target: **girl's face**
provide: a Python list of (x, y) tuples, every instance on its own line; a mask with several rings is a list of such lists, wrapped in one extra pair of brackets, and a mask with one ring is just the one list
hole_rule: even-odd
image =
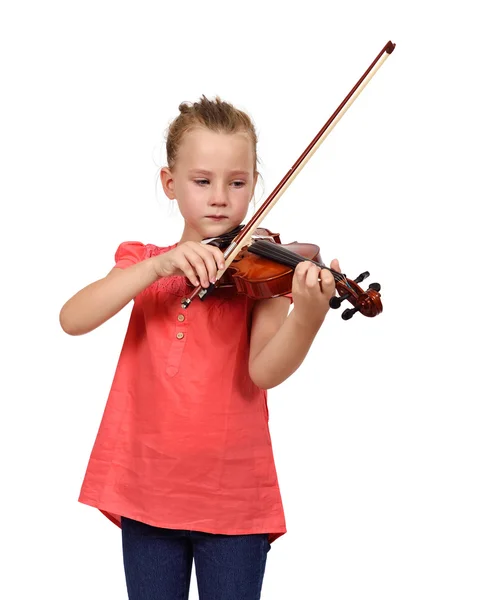
[(254, 157), (252, 144), (246, 132), (228, 133), (218, 133), (200, 127), (187, 132), (184, 136), (179, 148), (176, 163), (172, 170), (166, 167), (161, 170), (161, 179), (165, 193), (171, 199), (176, 199), (185, 222), (185, 228), (180, 242), (189, 241), (200, 241), (205, 238), (216, 237), (234, 228), (244, 220), (255, 187), (257, 176), (254, 170)]

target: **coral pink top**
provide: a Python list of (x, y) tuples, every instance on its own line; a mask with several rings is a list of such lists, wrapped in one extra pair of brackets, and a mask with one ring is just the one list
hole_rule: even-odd
[[(187, 280), (182, 276), (159, 279), (136, 297), (121, 354), (79, 496), (80, 502), (97, 508), (119, 526), (122, 515), (154, 526), (226, 534), (268, 533), (270, 544), (287, 531), (274, 460), (268, 423), (267, 393), (252, 382), (248, 369), (249, 341), (253, 299), (219, 288), (201, 302), (197, 297), (185, 311), (180, 302), (189, 292)], [(173, 249), (176, 245), (165, 248), (126, 241), (118, 247), (115, 267), (125, 268), (147, 258)]]

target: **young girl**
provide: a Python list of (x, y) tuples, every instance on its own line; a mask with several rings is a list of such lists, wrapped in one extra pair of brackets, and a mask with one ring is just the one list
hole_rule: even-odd
[[(122, 529), (122, 545), (127, 588), (130, 600), (166, 600), (187, 598), (194, 559), (200, 600), (254, 600), (260, 597), (266, 559), (271, 543), (287, 531), (269, 433), (267, 391), (287, 379), (302, 363), (329, 309), (329, 300), (336, 290), (332, 273), (305, 260), (295, 268), (292, 292), (293, 308), (288, 316), (291, 298), (282, 296), (257, 302), (228, 288), (217, 288), (202, 301), (196, 297), (187, 310), (180, 303), (199, 284), (207, 288), (225, 262), (220, 248), (201, 242), (231, 231), (244, 220), (257, 181), (256, 133), (249, 116), (217, 97), (213, 102), (204, 97), (198, 102), (180, 104), (180, 115), (170, 124), (166, 143), (168, 163), (161, 171), (162, 186), (169, 199), (176, 200), (185, 223), (180, 241), (167, 247), (125, 241), (117, 248), (114, 268), (103, 278), (82, 289), (64, 305), (59, 316), (63, 330), (73, 336), (94, 330), (134, 299), (130, 321), (110, 392), (78, 501), (97, 508)], [(330, 266), (340, 272), (338, 261), (333, 260)]]

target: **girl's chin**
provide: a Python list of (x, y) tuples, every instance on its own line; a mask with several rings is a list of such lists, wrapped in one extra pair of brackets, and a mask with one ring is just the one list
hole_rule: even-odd
[(190, 239), (194, 240), (198, 237), (200, 241), (210, 238), (215, 238), (230, 232), (238, 227), (241, 223), (236, 223), (228, 219), (218, 220), (208, 218), (204, 218), (202, 223), (193, 224), (189, 225), (190, 232), (187, 237), (188, 232), (185, 228), (185, 239)]
[(215, 231), (219, 232), (219, 234), (224, 233), (230, 231), (236, 227), (229, 219), (209, 219), (211, 218), (205, 220), (204, 226), (204, 230), (211, 232), (211, 234)]

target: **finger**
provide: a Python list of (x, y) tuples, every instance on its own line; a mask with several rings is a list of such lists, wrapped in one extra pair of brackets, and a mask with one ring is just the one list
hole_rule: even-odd
[(297, 294), (303, 289), (306, 270), (304, 263), (300, 263), (295, 266), (294, 273), (293, 272), (292, 291), (293, 295)]
[(305, 280), (306, 274), (309, 268), (311, 263), (308, 261), (303, 261), (297, 265), (294, 272), (294, 278), (296, 281), (298, 286), (302, 289), (305, 285)]
[(196, 272), (200, 282), (203, 287), (209, 287), (209, 280), (207, 267), (205, 262), (204, 257), (199, 254), (198, 249), (191, 248), (186, 250), (185, 256), (191, 266)]
[(307, 261), (303, 261), (297, 265), (297, 269), (300, 273), (303, 276), (301, 277), (305, 276), (312, 266), (316, 266), (310, 261), (305, 260)]
[(215, 283), (218, 267), (217, 263), (217, 259), (212, 251), (203, 244), (199, 244), (199, 246), (195, 250), (200, 257), (204, 261), (206, 272), (207, 272), (208, 282)]
[(200, 282), (198, 278), (197, 273), (188, 260), (184, 255), (181, 255), (176, 262), (176, 265), (190, 281), (195, 287), (199, 286)]
[(320, 275), (320, 286), (322, 293), (331, 297), (334, 293), (336, 288), (335, 279), (332, 273), (327, 269), (322, 269)]
[[(204, 249), (208, 251), (211, 256), (210, 261), (211, 259), (216, 266), (216, 270), (220, 270), (225, 268), (225, 260), (223, 252), (219, 248), (209, 245), (203, 245)], [(216, 271), (214, 275), (216, 276)]]
[(341, 273), (341, 267), (340, 267), (338, 259), (333, 259), (330, 264), (330, 266), (331, 268), (339, 273)]
[(319, 275), (320, 269), (316, 264), (311, 263), (306, 274), (305, 281), (306, 286), (308, 290), (312, 293), (319, 289)]

